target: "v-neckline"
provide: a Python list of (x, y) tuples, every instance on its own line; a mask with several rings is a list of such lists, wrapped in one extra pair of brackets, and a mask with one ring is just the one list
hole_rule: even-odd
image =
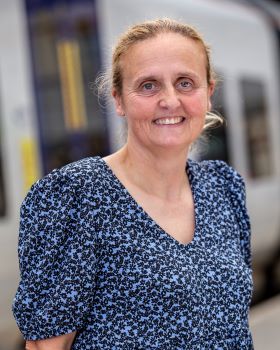
[(178, 240), (161, 227), (159, 223), (154, 219), (150, 215), (137, 201), (131, 194), (127, 188), (117, 176), (109, 165), (101, 156), (96, 157), (99, 159), (105, 169), (117, 185), (122, 192), (125, 193), (129, 200), (134, 203), (134, 204), (138, 209), (155, 228), (162, 233), (165, 238), (172, 241), (177, 245), (184, 248), (194, 245), (198, 238), (198, 229), (197, 231), (198, 223), (198, 211), (196, 197), (195, 183), (190, 164), (191, 160), (187, 160), (186, 165), (186, 172), (190, 185), (194, 206), (194, 231), (192, 239), (188, 243), (183, 243)]

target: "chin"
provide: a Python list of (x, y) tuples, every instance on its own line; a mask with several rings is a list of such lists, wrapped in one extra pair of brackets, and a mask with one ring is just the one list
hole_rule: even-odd
[(181, 151), (185, 151), (187, 152), (189, 148), (192, 143), (193, 142), (188, 143), (184, 142), (185, 143), (173, 142), (165, 142), (157, 144), (158, 148), (163, 149), (166, 151), (171, 151), (176, 152)]

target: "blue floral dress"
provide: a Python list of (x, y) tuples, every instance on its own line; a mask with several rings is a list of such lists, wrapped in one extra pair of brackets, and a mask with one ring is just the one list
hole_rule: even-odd
[(185, 168), (191, 185), (195, 206), (195, 231), (193, 240), (187, 244), (182, 244), (165, 232), (138, 204), (119, 181), (101, 157), (94, 157), (81, 160), (54, 171), (33, 185), (22, 205), (19, 242), (19, 253), (21, 280), (14, 300), (13, 311), (19, 327), (25, 339), (36, 340), (68, 333), (77, 330), (77, 335), (72, 346), (73, 350), (153, 350), (254, 349), (248, 325), (248, 311), (252, 290), (250, 259), (250, 227), (245, 205), (244, 180), (231, 168), (220, 161), (205, 161), (200, 163), (189, 160)]

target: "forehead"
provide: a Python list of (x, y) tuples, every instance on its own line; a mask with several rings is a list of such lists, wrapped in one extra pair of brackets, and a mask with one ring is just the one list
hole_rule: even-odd
[(162, 33), (155, 37), (144, 40), (131, 46), (122, 57), (120, 62), (122, 71), (123, 78), (143, 72), (152, 70), (160, 72), (163, 69), (171, 70), (174, 68), (179, 67), (192, 70), (199, 74), (206, 74), (206, 56), (204, 47), (201, 43), (192, 39), (176, 33)]

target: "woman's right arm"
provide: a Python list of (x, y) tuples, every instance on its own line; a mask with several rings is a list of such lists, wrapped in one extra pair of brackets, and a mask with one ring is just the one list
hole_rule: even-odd
[(76, 332), (72, 332), (72, 333), (67, 334), (50, 338), (41, 340), (29, 341), (26, 342), (26, 346), (25, 349), (28, 350), (70, 350), (76, 334)]
[[(93, 210), (83, 203), (86, 194), (78, 179), (70, 177), (72, 173), (63, 170), (56, 170), (35, 184), (28, 193), (21, 207), (21, 214), (19, 240), (20, 281), (13, 305), (13, 310), (15, 318), (24, 338), (28, 340), (26, 347), (31, 350), (70, 350), (74, 336), (67, 335), (76, 330), (85, 328), (94, 302), (94, 291), (96, 283), (96, 268), (95, 241), (93, 215)], [(80, 179), (81, 175), (77, 170), (74, 175)], [(66, 335), (52, 339), (55, 334)], [(29, 339), (42, 339), (32, 341)]]

